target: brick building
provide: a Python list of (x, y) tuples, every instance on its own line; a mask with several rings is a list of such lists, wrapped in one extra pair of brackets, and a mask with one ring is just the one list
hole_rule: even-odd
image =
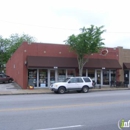
[[(75, 76), (79, 75), (78, 74), (78, 63), (76, 58), (76, 54), (73, 52), (71, 52), (68, 45), (60, 44), (38, 43), (33, 43), (29, 44), (25, 41), (17, 50), (12, 56), (9, 60), (6, 65), (6, 73), (12, 77), (13, 77), (16, 82), (24, 89), (25, 89), (30, 85), (32, 85), (37, 88), (44, 87), (48, 87), (51, 83), (59, 81), (63, 81), (66, 77)], [(126, 50), (121, 47), (118, 47), (114, 48), (106, 48), (108, 51), (108, 55), (104, 56), (100, 54), (92, 54), (90, 57), (89, 61), (85, 64), (83, 72), (83, 76), (88, 76), (95, 80), (96, 83), (102, 86), (106, 86), (110, 85), (110, 81), (121, 81), (123, 82), (127, 77), (128, 81), (130, 81), (129, 76), (130, 70), (129, 72), (130, 66), (129, 59), (127, 60), (124, 59), (125, 56), (130, 54), (130, 50)]]

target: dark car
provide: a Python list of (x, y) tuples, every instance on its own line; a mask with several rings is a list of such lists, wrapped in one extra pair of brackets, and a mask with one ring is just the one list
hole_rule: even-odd
[(7, 82), (10, 83), (13, 81), (13, 80), (14, 79), (9, 76), (4, 74), (0, 74), (0, 82), (3, 83)]

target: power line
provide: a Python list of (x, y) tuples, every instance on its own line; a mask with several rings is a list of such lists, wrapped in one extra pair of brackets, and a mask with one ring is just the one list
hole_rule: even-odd
[(0, 21), (13, 24), (16, 24), (30, 26), (40, 27), (47, 28), (56, 29), (67, 30), (71, 30), (78, 31), (80, 29), (72, 29), (68, 28), (70, 29), (63, 28), (53, 27), (47, 26), (37, 25), (31, 24), (19, 23), (8, 21), (0, 20)]
[[(4, 22), (12, 24), (15, 24), (16, 26), (16, 24), (28, 26), (40, 27), (45, 28), (55, 29), (62, 30), (66, 30), (79, 31), (79, 29), (69, 28), (62, 28), (56, 27), (46, 26), (38, 25), (30, 24), (22, 23), (18, 23), (10, 21), (0, 20), (0, 22)], [(105, 31), (105, 33), (110, 33), (115, 34), (113, 33), (118, 34), (129, 34), (130, 32), (129, 31), (127, 32), (121, 32), (123, 31), (119, 32), (113, 31), (115, 32), (109, 31)]]

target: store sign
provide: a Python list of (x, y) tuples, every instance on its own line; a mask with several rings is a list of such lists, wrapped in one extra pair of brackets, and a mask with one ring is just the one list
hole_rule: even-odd
[(101, 53), (102, 56), (106, 56), (108, 53), (108, 49), (103, 49), (102, 48)]
[(57, 69), (59, 67), (55, 66), (54, 65), (54, 69)]

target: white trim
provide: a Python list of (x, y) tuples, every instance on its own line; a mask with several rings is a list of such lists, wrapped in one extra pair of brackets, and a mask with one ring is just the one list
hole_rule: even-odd
[(65, 73), (66, 77), (67, 79), (67, 68), (65, 72), (66, 74)]
[(37, 81), (36, 79), (37, 83), (37, 86), (35, 87), (39, 87), (39, 69), (37, 69)]
[(86, 69), (86, 77), (88, 77), (88, 69)]
[(101, 86), (103, 86), (103, 68), (101, 71)]
[(47, 87), (51, 86), (50, 85), (50, 69), (47, 69), (47, 76), (48, 86)]
[(128, 86), (130, 89), (130, 69), (129, 72), (129, 82)]
[(52, 128), (40, 129), (36, 129), (39, 130), (58, 130), (61, 129), (59, 130), (64, 129), (75, 128), (79, 127), (83, 127), (83, 125), (76, 125), (74, 126), (68, 126), (60, 127)]
[(55, 73), (55, 82), (59, 81), (58, 80), (58, 69), (54, 69)]

